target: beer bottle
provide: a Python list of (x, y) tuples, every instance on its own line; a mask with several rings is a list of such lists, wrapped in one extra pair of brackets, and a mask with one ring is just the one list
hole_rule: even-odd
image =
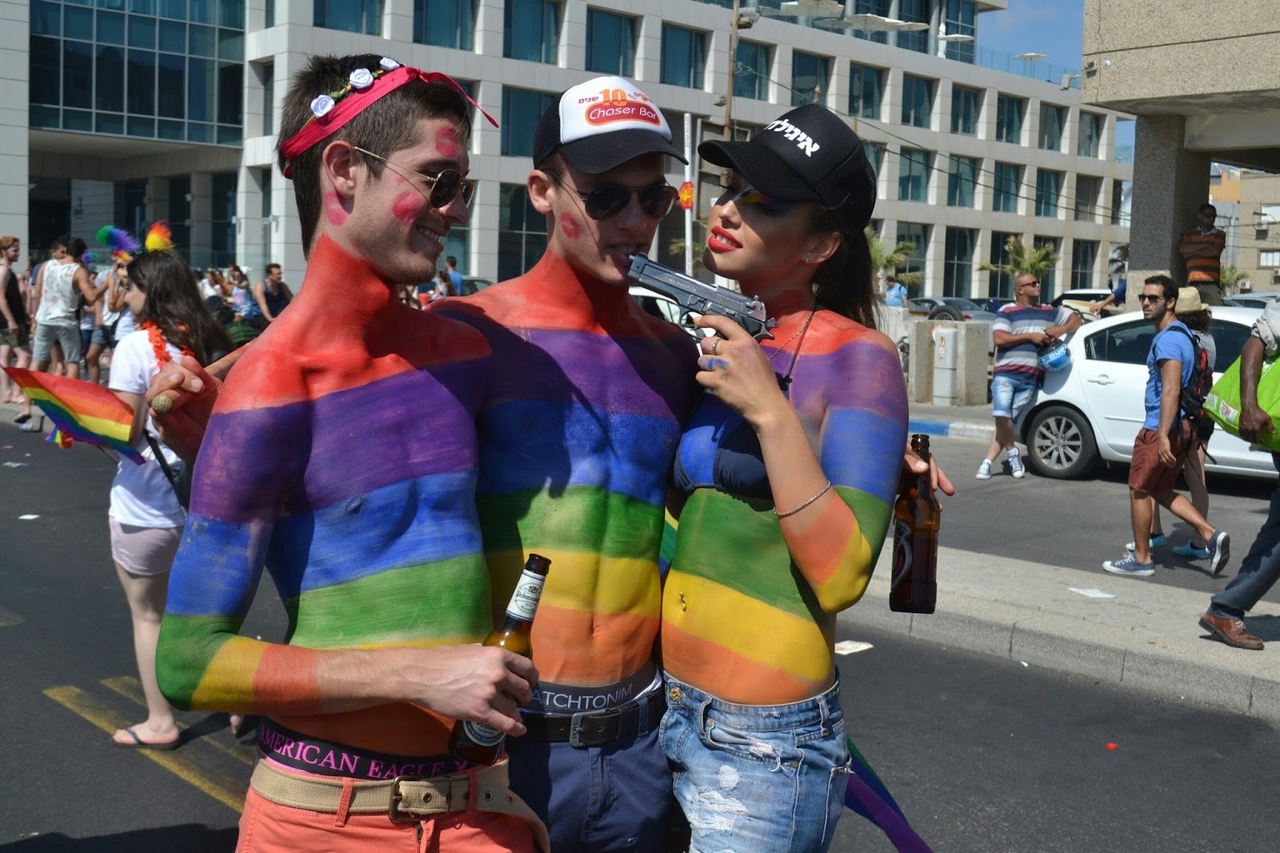
[[(894, 509), (893, 566), (890, 596), (891, 611), (929, 614), (934, 612), (936, 600), (936, 566), (941, 506), (933, 493), (930, 471), (918, 474), (904, 468)], [(911, 449), (926, 462), (930, 461), (929, 438), (923, 434), (912, 434)]]
[[(530, 554), (507, 607), (503, 624), (489, 634), (483, 642), (483, 646), (497, 646), (530, 658), (532, 653), (530, 632), (550, 563), (549, 559), (536, 554)], [(475, 764), (491, 765), (496, 761), (505, 735), (501, 731), (484, 724), (465, 720), (456, 720), (448, 745), (451, 754)]]

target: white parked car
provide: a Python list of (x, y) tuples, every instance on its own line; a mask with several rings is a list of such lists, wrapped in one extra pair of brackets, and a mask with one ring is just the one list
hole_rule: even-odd
[[(1145, 417), (1144, 396), (1148, 374), (1146, 360), (1155, 331), (1154, 326), (1135, 311), (1088, 323), (1075, 332), (1067, 344), (1072, 358), (1067, 369), (1047, 373), (1044, 384), (1017, 427), (1028, 449), (1026, 461), (1036, 473), (1053, 478), (1077, 478), (1087, 476), (1101, 461), (1127, 463), (1131, 456), (1133, 442)], [(1217, 428), (1209, 443), (1207, 471), (1272, 479), (1277, 476), (1269, 451), (1251, 449), (1250, 444)], [(1211, 331), (1216, 345), (1216, 378), (1239, 357), (1253, 323), (1262, 313), (1253, 308), (1217, 307), (1212, 309)]]

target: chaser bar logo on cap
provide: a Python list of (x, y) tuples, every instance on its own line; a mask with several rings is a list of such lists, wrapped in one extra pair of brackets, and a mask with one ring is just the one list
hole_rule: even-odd
[(591, 79), (566, 90), (554, 105), (544, 113), (535, 132), (533, 155), (535, 168), (557, 152), (572, 166), (589, 174), (601, 174), (635, 157), (651, 153), (666, 154), (686, 162), (672, 144), (672, 131), (661, 110), (633, 83), (616, 75)]

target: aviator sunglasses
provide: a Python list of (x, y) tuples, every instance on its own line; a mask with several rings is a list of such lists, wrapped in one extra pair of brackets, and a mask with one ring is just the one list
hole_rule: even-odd
[(353, 146), (354, 150), (383, 163), (405, 178), (404, 171), (426, 180), (430, 189), (429, 195), (424, 194), (433, 208), (443, 208), (449, 205), (455, 197), (461, 195), (464, 205), (468, 207), (475, 193), (476, 182), (463, 176), (455, 169), (445, 169), (432, 176), (392, 162), (385, 158), (362, 148)]
[(621, 186), (601, 186), (585, 192), (566, 186), (558, 174), (546, 172), (557, 184), (577, 194), (583, 202), (587, 216), (598, 221), (608, 219), (622, 212), (630, 202), (633, 195), (637, 198), (641, 211), (650, 218), (660, 219), (670, 211), (679, 194), (677, 189), (667, 184), (658, 184), (638, 189)]

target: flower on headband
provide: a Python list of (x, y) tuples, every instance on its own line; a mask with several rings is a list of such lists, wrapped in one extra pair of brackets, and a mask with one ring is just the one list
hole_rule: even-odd
[(335, 104), (334, 98), (327, 94), (323, 94), (314, 98), (310, 105), (313, 115), (317, 118), (321, 118), (327, 114), (334, 108)]
[(367, 68), (357, 68), (350, 73), (349, 78), (349, 82), (355, 89), (364, 89), (373, 84), (374, 76)]
[(385, 56), (380, 59), (380, 67), (387, 71), (395, 70), (397, 68), (402, 67), (400, 62)]

